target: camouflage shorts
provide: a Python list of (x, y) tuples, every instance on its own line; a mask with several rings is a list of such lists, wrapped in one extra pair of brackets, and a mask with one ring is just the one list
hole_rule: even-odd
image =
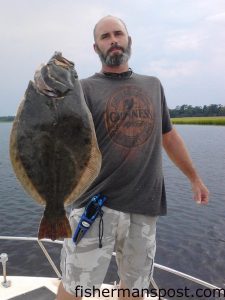
[[(62, 280), (65, 290), (71, 294), (79, 295), (76, 290), (76, 286), (80, 286), (84, 289), (89, 288), (99, 288), (104, 280), (111, 258), (113, 252), (115, 249), (118, 268), (118, 274), (120, 278), (125, 284), (127, 288), (143, 289), (148, 287), (152, 274), (156, 245), (155, 241), (156, 223), (157, 217), (153, 217), (136, 214), (123, 213), (104, 207), (104, 213), (103, 217), (104, 225), (104, 232), (102, 242), (102, 248), (99, 248), (99, 219), (97, 218), (88, 231), (76, 247), (72, 239), (65, 239), (61, 254), (61, 262)], [(70, 215), (70, 222), (73, 232), (75, 231), (81, 215), (82, 215), (84, 208), (73, 210)]]

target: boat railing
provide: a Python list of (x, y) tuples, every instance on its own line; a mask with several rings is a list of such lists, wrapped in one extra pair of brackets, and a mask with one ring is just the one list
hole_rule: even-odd
[[(22, 241), (30, 241), (37, 242), (54, 271), (59, 279), (61, 279), (61, 274), (50, 256), (47, 250), (43, 244), (43, 242), (59, 244), (63, 245), (63, 241), (57, 240), (53, 241), (49, 239), (45, 239), (39, 240), (38, 238), (34, 237), (25, 237), (5, 236), (0, 236), (0, 240)], [(157, 263), (154, 263), (154, 267), (165, 271), (198, 284), (207, 288), (214, 290), (214, 289), (219, 290), (221, 295), (225, 295), (224, 290), (215, 285), (212, 284), (202, 280), (195, 277), (179, 271), (172, 268), (167, 267)], [(7, 288), (6, 279), (6, 261), (3, 266), (3, 273), (5, 285)], [(159, 288), (153, 278), (150, 283), (153, 287), (159, 291)], [(116, 254), (114, 251), (111, 255), (116, 256)], [(1, 257), (0, 260), (1, 262)]]

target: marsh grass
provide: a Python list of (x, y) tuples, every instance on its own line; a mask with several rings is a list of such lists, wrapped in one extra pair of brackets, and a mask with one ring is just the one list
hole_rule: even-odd
[(221, 116), (223, 117), (191, 117), (175, 118), (171, 118), (173, 124), (188, 124), (205, 125), (220, 125), (225, 126), (225, 116)]

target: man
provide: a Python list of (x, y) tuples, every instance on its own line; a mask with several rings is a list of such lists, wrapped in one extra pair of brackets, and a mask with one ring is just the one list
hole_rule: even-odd
[(131, 51), (131, 38), (123, 21), (113, 16), (108, 16), (101, 19), (96, 25), (94, 31), (94, 49), (101, 59), (102, 67), (101, 72), (81, 81), (86, 101), (92, 114), (95, 126), (96, 133), (103, 160), (100, 174), (85, 194), (74, 203), (74, 208), (70, 216), (71, 227), (75, 230), (87, 202), (92, 196), (100, 192), (108, 197), (103, 208), (104, 229), (102, 243), (102, 248), (99, 248), (99, 234), (98, 221), (96, 220), (77, 246), (70, 239), (66, 239), (62, 250), (61, 265), (63, 277), (58, 291), (57, 300), (80, 299), (85, 292), (85, 288), (99, 287), (105, 276), (110, 260), (112, 252), (115, 246), (121, 288), (136, 289), (140, 291), (147, 288), (152, 275), (155, 250), (155, 233), (157, 216), (166, 214), (166, 205), (165, 190), (162, 169), (161, 144), (163, 146), (170, 158), (190, 180), (195, 201), (202, 204), (208, 204), (208, 191), (195, 169), (183, 141), (171, 123), (162, 86), (157, 78), (135, 74), (129, 69), (128, 62)]

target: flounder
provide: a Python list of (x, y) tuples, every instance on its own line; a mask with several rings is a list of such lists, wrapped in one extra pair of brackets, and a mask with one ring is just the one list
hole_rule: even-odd
[(78, 79), (73, 63), (62, 57), (61, 53), (55, 53), (48, 63), (41, 68), (35, 75), (35, 82), (30, 81), (23, 100), (19, 107), (12, 129), (10, 139), (10, 158), (17, 177), (27, 192), (38, 202), (46, 206), (39, 228), (38, 239), (49, 238), (53, 240), (60, 238), (71, 237), (71, 230), (64, 207), (77, 199), (90, 185), (97, 176), (101, 167), (101, 155), (98, 146), (91, 114), (86, 104), (81, 86)]

